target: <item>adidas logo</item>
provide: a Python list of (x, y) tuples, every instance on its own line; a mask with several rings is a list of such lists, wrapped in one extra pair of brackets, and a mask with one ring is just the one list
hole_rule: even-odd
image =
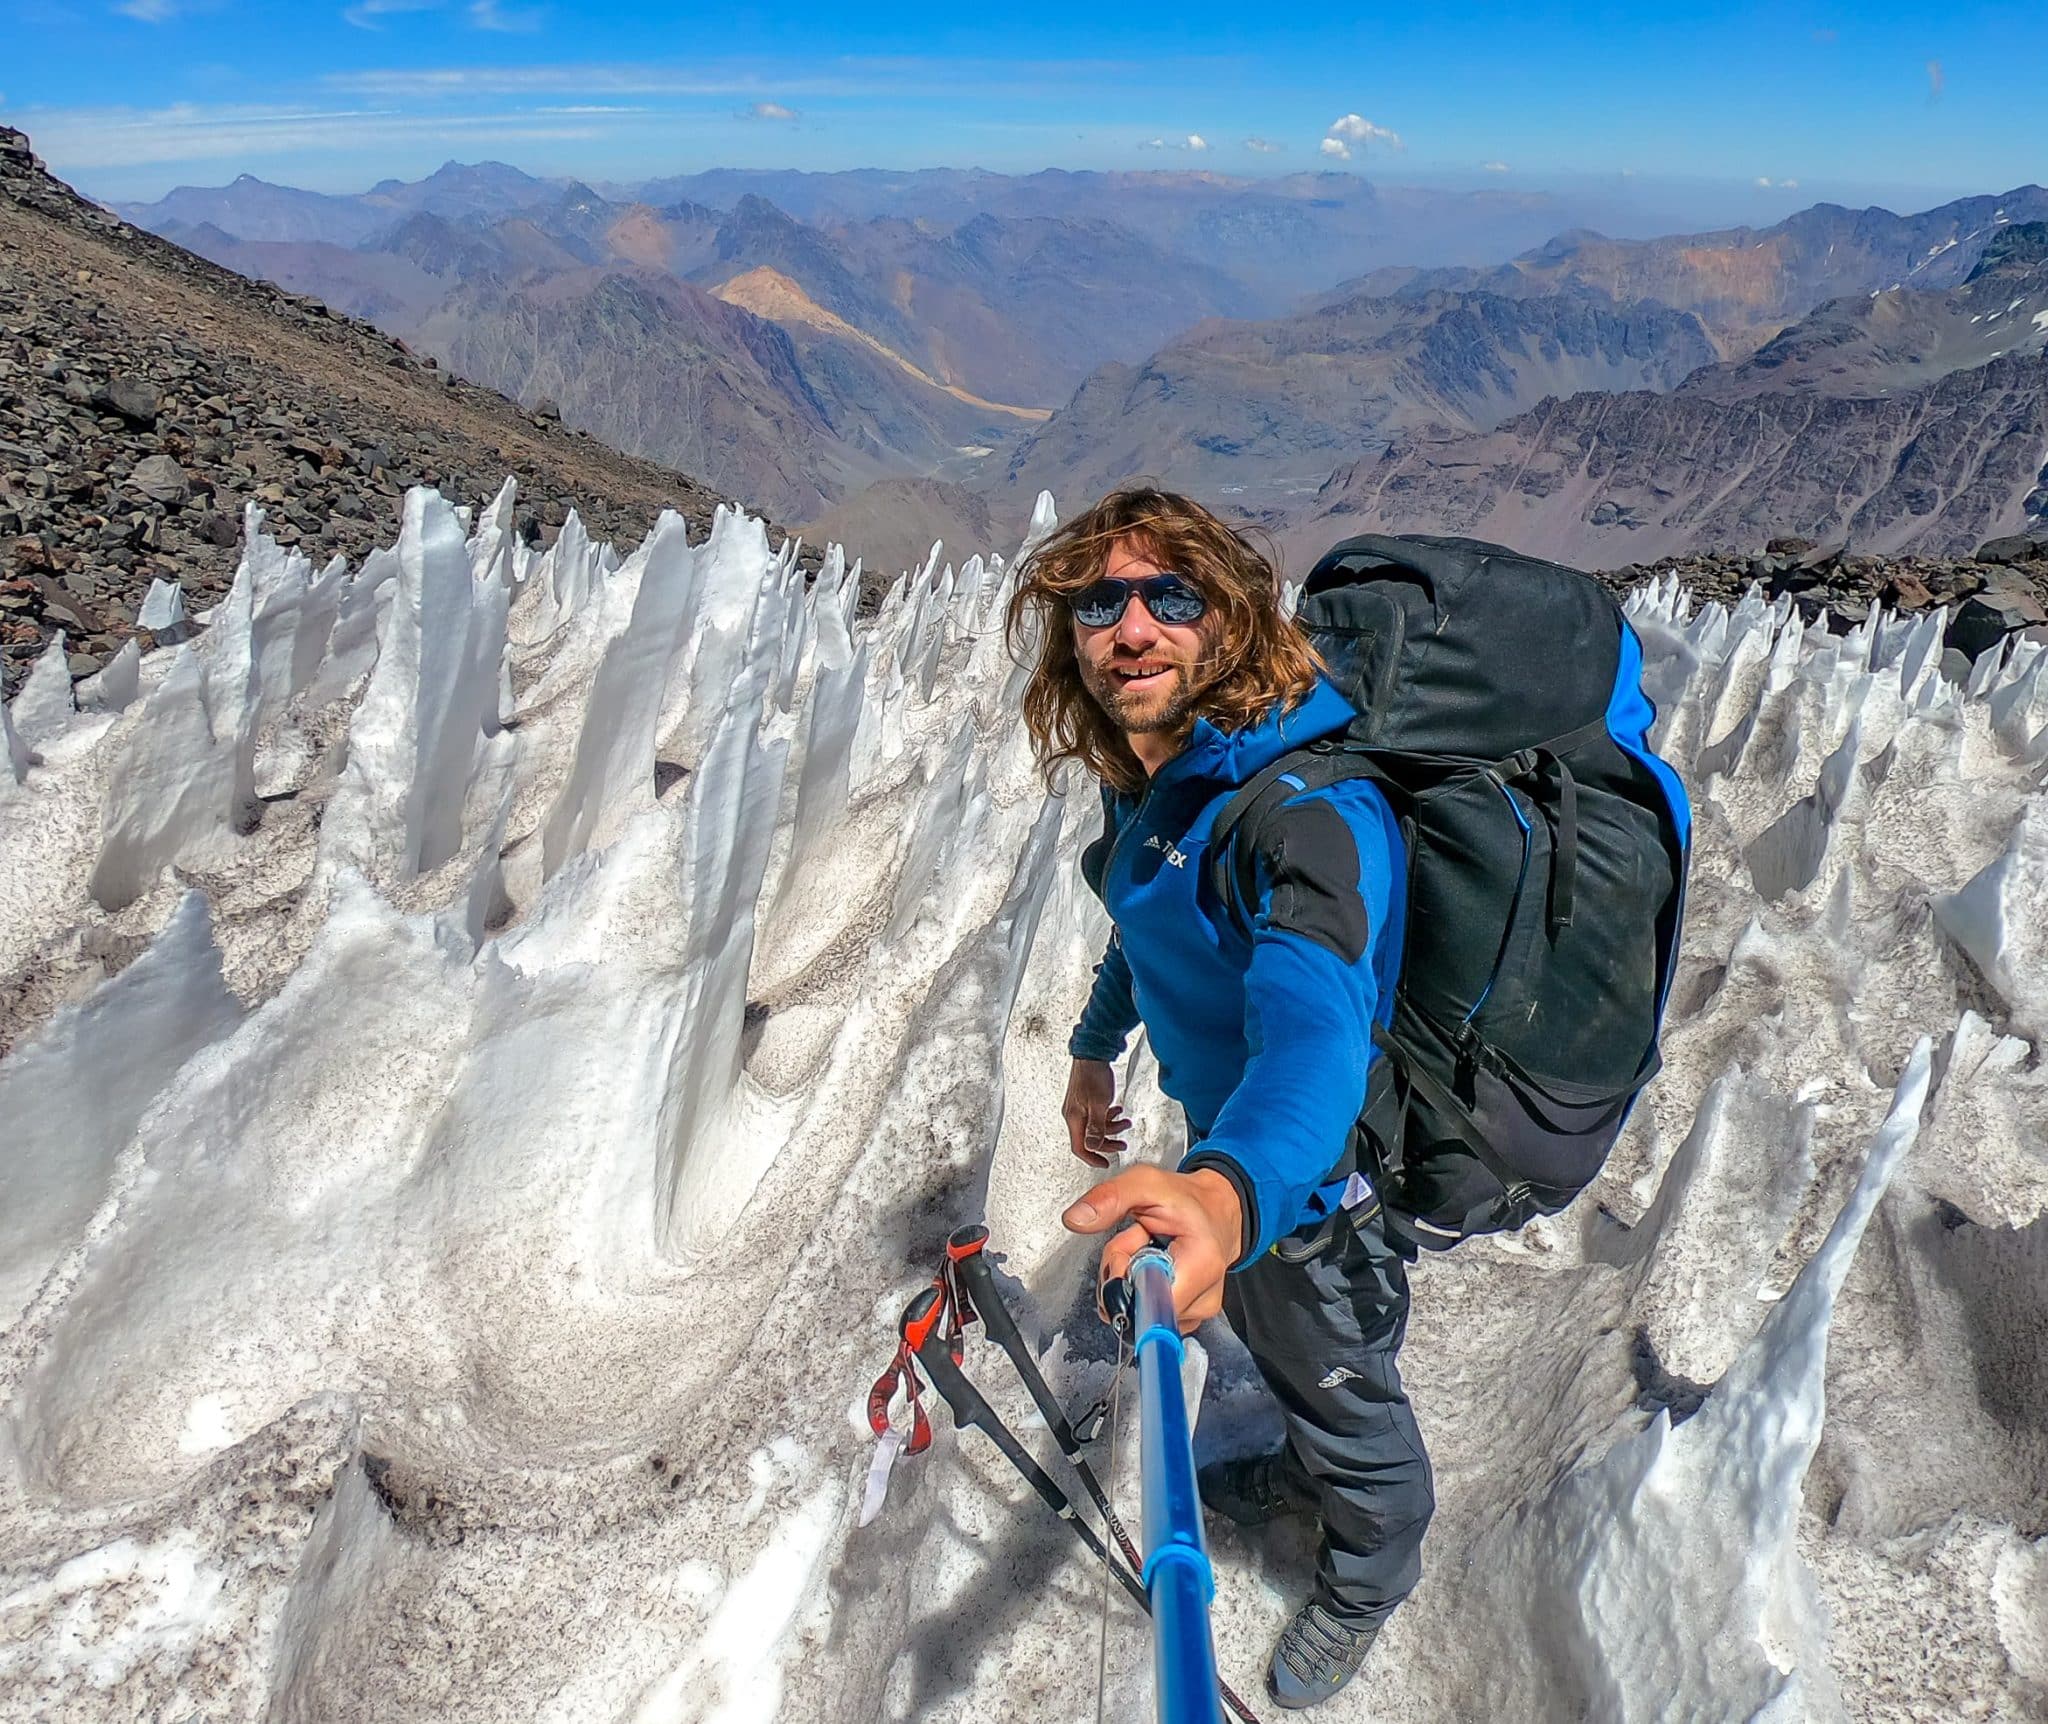
[(1328, 1373), (1318, 1382), (1318, 1387), (1326, 1390), (1335, 1388), (1347, 1381), (1363, 1380), (1360, 1374), (1347, 1367), (1339, 1366)]
[(1159, 835), (1155, 834), (1148, 837), (1144, 843), (1143, 848), (1159, 850), (1167, 848), (1164, 840)]

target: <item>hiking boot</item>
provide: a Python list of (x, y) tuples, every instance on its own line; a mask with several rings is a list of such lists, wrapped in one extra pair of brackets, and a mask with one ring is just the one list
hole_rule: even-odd
[(1268, 1691), (1280, 1707), (1291, 1710), (1312, 1707), (1333, 1696), (1355, 1676), (1379, 1632), (1379, 1623), (1346, 1623), (1312, 1602), (1301, 1609), (1283, 1632), (1275, 1648), (1268, 1674)]
[(1260, 1526), (1284, 1515), (1301, 1515), (1314, 1512), (1315, 1500), (1295, 1467), (1290, 1452), (1284, 1449), (1271, 1453), (1211, 1463), (1197, 1471), (1200, 1498), (1207, 1507), (1241, 1526)]

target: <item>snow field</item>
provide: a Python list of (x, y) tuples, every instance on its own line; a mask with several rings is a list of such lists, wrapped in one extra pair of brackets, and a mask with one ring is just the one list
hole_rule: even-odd
[[(1058, 1209), (1087, 1183), (1058, 1120), (1066, 1035), (1106, 928), (1072, 865), (1096, 820), (1092, 792), (1048, 798), (1032, 767), (1000, 628), (1003, 559), (912, 571), (867, 621), (836, 551), (813, 581), (734, 513), (695, 546), (672, 517), (625, 555), (569, 526), (544, 556), (515, 541), (509, 488), (475, 516), (416, 491), (392, 550), (321, 570), (266, 540), (254, 511), (237, 584), (193, 641), (108, 667), (74, 712), (60, 648), (9, 709), (0, 841), (0, 1716), (57, 1719), (1034, 1720), (1093, 1716), (1101, 1575), (976, 1435), (900, 1464), (879, 1518), (857, 1527), (870, 1443), (847, 1419), (952, 1226), (986, 1215), (1055, 1378), (1078, 1403), (1108, 1381), (1087, 1248), (1059, 1233)], [(2037, 1050), (2048, 1021), (2048, 651), (2022, 643), (1959, 686), (1941, 674), (1939, 624), (1883, 617), (1837, 639), (1758, 599), (1697, 611), (1669, 584), (1633, 599), (1668, 754), (1694, 789), (1700, 822), (1686, 950), (1660, 1077), (1596, 1191), (1562, 1218), (1419, 1265), (1405, 1369), (1439, 1472), (1427, 1577), (1330, 1719), (2006, 1719), (2048, 1715), (2048, 1091)], [(1212, 1528), (1224, 1673), (1257, 1704), (1259, 1669), (1309, 1574), (1303, 1535)], [(1257, 1444), (1276, 1430), (1240, 1349), (1217, 1334), (1201, 1446)], [(1110, 1715), (1150, 1714), (1143, 1624), (1119, 1599), (1110, 1640)], [(1139, 1154), (1170, 1159), (1176, 1130), (1141, 1051), (1129, 1091)], [(968, 1364), (1020, 1432), (1037, 1429), (1022, 1393), (978, 1340)], [(1133, 1395), (1119, 1468), (1135, 1516)]]

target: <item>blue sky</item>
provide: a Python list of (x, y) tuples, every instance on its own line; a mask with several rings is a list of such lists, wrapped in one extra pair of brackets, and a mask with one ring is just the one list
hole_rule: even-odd
[(1768, 220), (1820, 197), (1912, 204), (2048, 178), (2048, 102), (2041, 99), (2042, 6), (1895, 4), (1879, 20), (1824, 6), (1399, 6), (1359, 12), (1186, 1), (1169, 10), (1045, 0), (1015, 10), (907, 2), (872, 8), (778, 0), (718, 10), (552, 0), (12, 0), (0, 119), (28, 130), (53, 168), (99, 196), (150, 197), (177, 183), (214, 184), (244, 173), (327, 190), (359, 190), (385, 175), (417, 177), (447, 159), (506, 159), (531, 171), (619, 179), (713, 167), (1202, 167), (1235, 175), (1345, 166), (1383, 178), (1542, 186), (1578, 177), (1717, 187), (1716, 200)]

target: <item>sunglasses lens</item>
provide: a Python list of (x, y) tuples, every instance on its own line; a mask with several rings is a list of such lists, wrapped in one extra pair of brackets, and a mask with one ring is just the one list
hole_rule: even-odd
[(1166, 574), (1146, 583), (1142, 590), (1147, 606), (1157, 621), (1173, 624), (1187, 624), (1198, 620), (1207, 608), (1202, 594), (1177, 577)]
[(1111, 626), (1119, 620), (1131, 590), (1122, 582), (1103, 581), (1074, 594), (1069, 602), (1073, 616), (1085, 627), (1098, 628)]
[(1107, 578), (1077, 593), (1069, 601), (1073, 616), (1086, 628), (1112, 627), (1121, 617), (1129, 597), (1135, 591), (1155, 621), (1172, 624), (1188, 624), (1200, 619), (1207, 607), (1203, 595), (1178, 576), (1170, 573), (1154, 576), (1136, 584)]

